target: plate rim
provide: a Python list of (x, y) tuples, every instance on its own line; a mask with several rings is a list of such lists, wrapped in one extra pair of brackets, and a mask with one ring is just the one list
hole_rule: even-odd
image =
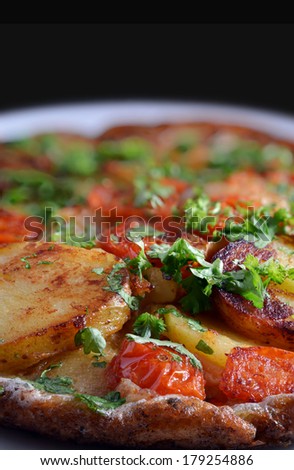
[(244, 126), (267, 133), (278, 138), (294, 141), (294, 116), (280, 112), (247, 106), (243, 106), (231, 104), (194, 101), (153, 100), (114, 100), (70, 103), (63, 103), (23, 108), (0, 112), (0, 140), (16, 139), (42, 132), (56, 132), (60, 131), (80, 133), (87, 136), (96, 136), (111, 126), (128, 124), (147, 125), (187, 121), (224, 123)]

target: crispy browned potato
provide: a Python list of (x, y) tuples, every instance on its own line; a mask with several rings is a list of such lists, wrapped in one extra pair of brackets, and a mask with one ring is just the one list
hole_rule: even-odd
[[(81, 327), (90, 326), (98, 328), (106, 337), (120, 330), (129, 317), (130, 309), (119, 294), (103, 289), (108, 286), (107, 276), (118, 262), (116, 257), (99, 249), (88, 250), (61, 244), (41, 243), (20, 243), (8, 245), (0, 249), (1, 272), (0, 289), (1, 306), (0, 321), (1, 340), (0, 347), (0, 372), (9, 372), (24, 369), (59, 352), (74, 349), (74, 336)], [(124, 290), (130, 294), (128, 271), (124, 269), (120, 271), (122, 277), (121, 284)], [(91, 272), (95, 268), (103, 268), (102, 275)]]
[[(237, 331), (255, 340), (281, 348), (294, 350), (294, 281), (288, 280), (282, 284), (278, 285), (271, 282), (268, 288), (268, 295), (265, 299), (263, 309), (256, 308), (252, 303), (239, 295), (230, 293), (220, 289), (215, 289), (213, 295), (214, 304), (216, 309), (230, 326)], [(272, 243), (263, 249), (256, 248), (254, 244), (243, 241), (232, 243), (215, 255), (223, 261), (225, 271), (229, 271), (235, 268), (233, 261), (237, 259), (241, 262), (246, 258), (247, 254), (251, 253), (262, 262), (267, 260), (272, 257), (288, 268), (293, 267), (293, 241), (288, 237), (281, 237), (280, 239)]]

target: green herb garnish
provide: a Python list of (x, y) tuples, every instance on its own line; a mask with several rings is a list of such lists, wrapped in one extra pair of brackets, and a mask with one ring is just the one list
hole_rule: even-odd
[(162, 333), (166, 330), (166, 327), (163, 319), (157, 317), (149, 313), (145, 312), (138, 317), (134, 323), (133, 328), (135, 334), (139, 336), (158, 339)]
[(120, 393), (115, 391), (109, 393), (103, 397), (94, 396), (86, 394), (77, 393), (72, 386), (72, 379), (68, 377), (55, 377), (51, 378), (47, 377), (47, 372), (53, 369), (61, 366), (61, 363), (52, 365), (47, 369), (42, 372), (41, 376), (34, 381), (29, 381), (27, 382), (39, 390), (43, 390), (49, 393), (56, 394), (64, 394), (73, 396), (76, 399), (86, 404), (89, 409), (95, 412), (103, 414), (109, 410), (114, 409), (125, 403), (125, 399), (121, 398)]
[(148, 260), (144, 251), (144, 242), (140, 241), (142, 242), (137, 242), (141, 249), (138, 255), (132, 259), (126, 260), (126, 264), (130, 271), (134, 274), (138, 275), (141, 280), (143, 276), (143, 271), (144, 271), (149, 268), (153, 266), (152, 265)]
[(105, 368), (107, 366), (107, 362), (105, 361), (95, 361), (91, 363), (93, 367), (101, 368)]
[(153, 209), (160, 207), (164, 205), (164, 199), (168, 198), (175, 190), (173, 186), (165, 186), (161, 185), (160, 181), (150, 179), (150, 177), (139, 177), (134, 181), (135, 189), (135, 198), (134, 203), (135, 207), (142, 207), (150, 204)]
[(115, 409), (124, 404), (126, 400), (120, 396), (120, 392), (111, 392), (103, 397), (99, 397), (91, 395), (85, 394), (79, 394), (77, 393), (74, 395), (77, 399), (86, 404), (89, 409), (95, 412), (104, 414), (103, 413), (109, 410)]
[(185, 204), (184, 208), (185, 212), (185, 225), (188, 230), (197, 231), (205, 234), (208, 233), (208, 226), (210, 223), (213, 227), (216, 223), (216, 215), (220, 213), (221, 208), (221, 204), (219, 203), (212, 202), (206, 194), (202, 193), (197, 197), (193, 199), (188, 199)]
[(103, 289), (119, 294), (127, 304), (132, 310), (137, 310), (139, 306), (139, 301), (137, 297), (132, 296), (126, 292), (122, 284), (123, 280), (123, 275), (119, 271), (127, 267), (125, 263), (119, 263), (114, 266), (110, 274), (107, 276), (108, 286), (103, 288)]
[(51, 378), (47, 377), (47, 373), (53, 369), (61, 367), (62, 363), (60, 363), (52, 365), (46, 369), (42, 372), (39, 378), (35, 379), (35, 381), (29, 383), (33, 384), (36, 389), (44, 390), (49, 393), (60, 394), (72, 394), (74, 391), (72, 384), (73, 382), (71, 378), (67, 377), (59, 377), (59, 376)]
[(33, 253), (34, 254), (30, 255), (20, 258), (22, 259), (19, 260), (25, 263), (25, 269), (31, 269), (31, 265), (27, 260), (32, 258), (37, 257), (37, 254)]
[(102, 354), (106, 346), (106, 342), (100, 331), (98, 329), (91, 327), (87, 327), (78, 331), (75, 336), (74, 341), (76, 346), (83, 346), (84, 354), (88, 354), (92, 352)]
[(92, 269), (92, 272), (98, 275), (102, 275), (104, 271), (104, 268), (103, 267), (100, 267)]
[[(293, 269), (288, 270), (284, 268), (277, 262), (269, 261), (262, 263), (256, 258), (253, 263), (254, 256), (248, 255), (243, 264), (237, 263), (236, 267), (240, 268), (235, 271), (223, 272), (223, 262), (218, 258), (211, 263), (205, 260), (204, 253), (190, 245), (185, 239), (179, 239), (160, 257), (163, 264), (162, 271), (184, 287), (187, 293), (180, 301), (184, 309), (193, 313), (197, 313), (209, 309), (209, 303), (208, 297), (211, 295), (213, 286), (224, 289), (229, 292), (238, 294), (252, 302), (255, 307), (262, 309), (266, 292), (266, 288), (271, 281), (281, 284), (287, 278), (292, 278), (293, 274)], [(193, 276), (189, 276), (183, 280), (181, 271), (186, 265)], [(188, 265), (189, 261), (199, 265), (196, 267), (192, 267)]]
[(214, 353), (213, 349), (204, 341), (202, 339), (197, 343), (196, 348), (197, 350), (202, 352), (208, 355), (210, 355)]

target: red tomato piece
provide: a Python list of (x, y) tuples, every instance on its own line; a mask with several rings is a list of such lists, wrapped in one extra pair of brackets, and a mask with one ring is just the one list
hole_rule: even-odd
[(240, 348), (234, 348), (228, 357), (225, 369), (220, 382), (220, 388), (228, 398), (241, 402), (257, 402), (262, 401), (265, 397), (282, 393), (294, 393), (294, 352), (284, 350), (272, 347), (256, 346), (258, 347)]
[(140, 387), (150, 389), (156, 391), (159, 395), (174, 394), (178, 394), (200, 398), (202, 400), (205, 398), (204, 379), (202, 371), (191, 364), (188, 357), (177, 353), (167, 348), (158, 346), (151, 343), (142, 344), (125, 340), (118, 355), (113, 358), (108, 367), (107, 374), (110, 387), (115, 388), (118, 384), (121, 378), (127, 378)]

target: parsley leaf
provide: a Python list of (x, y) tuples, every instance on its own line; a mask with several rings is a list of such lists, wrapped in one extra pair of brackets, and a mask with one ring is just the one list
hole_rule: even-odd
[(151, 237), (155, 238), (156, 237), (160, 237), (164, 235), (164, 231), (160, 231), (149, 225), (139, 225), (141, 226), (129, 228), (126, 233), (126, 238), (131, 241), (136, 242), (137, 242), (146, 237)]
[(208, 224), (216, 225), (216, 219), (215, 215), (219, 214), (221, 207), (220, 203), (212, 202), (206, 194), (202, 193), (196, 198), (187, 200), (184, 207), (185, 213), (185, 225), (187, 229), (193, 230), (203, 233), (208, 233)]
[(98, 158), (103, 161), (110, 160), (118, 160), (129, 161), (131, 162), (135, 160), (144, 161), (149, 160), (153, 153), (153, 149), (150, 143), (146, 140), (142, 139), (138, 137), (129, 137), (124, 139), (116, 141), (112, 140), (105, 140), (98, 144), (97, 150)]
[(182, 316), (178, 310), (174, 307), (164, 308), (166, 307), (161, 307), (157, 309), (156, 313), (160, 315), (171, 314), (172, 314), (177, 317), (178, 317)]
[(201, 339), (200, 339), (196, 346), (196, 348), (197, 350), (202, 352), (208, 355), (212, 355), (214, 352), (212, 348), (204, 341)]
[(91, 363), (93, 367), (101, 368), (105, 368), (107, 366), (107, 362), (105, 361), (97, 361), (99, 360), (95, 361)]
[[(226, 223), (223, 232), (226, 237), (229, 241), (235, 241), (243, 239), (249, 242), (253, 242), (257, 248), (262, 248), (272, 241), (276, 235), (287, 233), (288, 229), (294, 224), (294, 218), (290, 211), (283, 208), (273, 211), (273, 206), (263, 206), (257, 209), (248, 210), (244, 216), (244, 221), (241, 223), (235, 223), (234, 221), (230, 220)], [(218, 232), (215, 236), (219, 236)]]
[(52, 369), (61, 367), (62, 363), (60, 363), (52, 365), (43, 371), (39, 377), (30, 383), (36, 388), (40, 390), (44, 390), (49, 393), (60, 394), (71, 394), (75, 391), (72, 386), (72, 379), (68, 377), (59, 377), (59, 376), (51, 378), (47, 377), (47, 373)]
[(99, 397), (91, 395), (86, 394), (82, 394), (76, 393), (75, 398), (81, 401), (86, 404), (89, 409), (95, 412), (99, 413), (103, 413), (109, 410), (115, 409), (124, 404), (126, 400), (120, 396), (120, 392), (111, 392), (103, 397)]
[(134, 203), (135, 207), (142, 207), (150, 204), (153, 209), (160, 207), (164, 205), (163, 199), (168, 198), (175, 190), (175, 188), (171, 186), (163, 186), (159, 181), (144, 177), (137, 177), (134, 182), (135, 190), (135, 196)]
[(147, 253), (147, 255), (151, 258), (157, 258), (161, 260), (162, 261), (165, 257), (170, 248), (170, 245), (168, 244), (157, 244), (155, 243), (151, 245), (149, 250)]
[(206, 283), (200, 279), (193, 276), (189, 276), (184, 280), (182, 281), (182, 285), (186, 292), (186, 294), (180, 301), (181, 305), (185, 311), (189, 312), (192, 314), (197, 314), (197, 313), (209, 310), (211, 305), (210, 304), (209, 298), (205, 295), (204, 291), (206, 286)]
[(127, 266), (125, 263), (117, 263), (113, 268), (111, 272), (107, 277), (108, 287), (104, 287), (103, 289), (109, 291), (114, 292), (120, 295), (127, 304), (131, 310), (137, 310), (139, 306), (139, 301), (137, 297), (132, 296), (126, 292), (122, 284), (123, 280), (123, 274), (118, 272)]
[(54, 242), (60, 243), (64, 243), (70, 246), (87, 249), (91, 249), (96, 247), (96, 243), (95, 238), (91, 239), (86, 239), (89, 237), (86, 235), (82, 237), (79, 237), (73, 234), (68, 233), (67, 227), (63, 230), (56, 230), (51, 236), (51, 241)]
[(291, 279), (293, 275), (293, 268), (288, 269), (281, 265), (278, 261), (271, 258), (265, 262), (260, 264), (258, 259), (252, 255), (248, 254), (243, 264), (245, 268), (252, 271), (253, 270), (257, 271), (259, 275), (264, 278), (263, 282), (266, 288), (271, 281), (278, 284), (282, 284), (287, 278)]
[(20, 261), (24, 262), (25, 264), (25, 269), (31, 269), (31, 265), (27, 260), (38, 256), (37, 255), (36, 253), (31, 254), (33, 255), (29, 255), (21, 258)]
[(162, 260), (163, 264), (162, 271), (173, 278), (178, 283), (182, 281), (182, 276), (181, 269), (186, 266), (189, 261), (198, 261), (198, 259), (204, 260), (204, 253), (190, 245), (185, 239), (179, 238), (174, 243), (169, 249), (166, 253)]
[(137, 244), (139, 245), (141, 249), (138, 255), (134, 258), (127, 260), (126, 263), (127, 266), (132, 273), (138, 275), (141, 280), (143, 276), (143, 271), (144, 271), (149, 268), (153, 266), (152, 265), (148, 260), (144, 251), (144, 242), (138, 242)]
[[(252, 302), (255, 307), (262, 308), (266, 292), (266, 288), (270, 281), (280, 283), (287, 278), (293, 276), (293, 270), (287, 270), (279, 265), (279, 263), (272, 261), (261, 263), (258, 260), (253, 263), (254, 256), (247, 257), (243, 265), (239, 265), (239, 270), (227, 272), (223, 272), (223, 264), (221, 260), (217, 258), (211, 263), (206, 261), (203, 252), (195, 248), (183, 239), (178, 239), (165, 253), (162, 257), (163, 266), (162, 271), (170, 276), (184, 287), (186, 294), (181, 300), (181, 305), (185, 310), (195, 314), (209, 308), (209, 302), (208, 298), (211, 294), (213, 286), (241, 295), (246, 299)], [(183, 280), (182, 279), (181, 269), (190, 262), (196, 263), (200, 266), (189, 268), (193, 276), (190, 276)]]
[(146, 338), (130, 334), (127, 334), (125, 337), (131, 341), (134, 341), (141, 344), (152, 343), (160, 347), (165, 347), (173, 349), (179, 353), (189, 357), (190, 361), (190, 362), (193, 366), (197, 368), (202, 369), (202, 366), (199, 360), (182, 345), (178, 343), (176, 343), (169, 341), (164, 341), (156, 339), (150, 338)]
[(5, 391), (3, 386), (0, 386), (0, 396), (3, 395)]
[(74, 340), (76, 346), (83, 346), (84, 354), (88, 354), (91, 352), (102, 354), (106, 346), (106, 342), (101, 333), (98, 329), (91, 327), (87, 327), (83, 329), (78, 331), (75, 336)]
[(139, 336), (146, 337), (152, 337), (158, 339), (162, 333), (166, 330), (166, 327), (163, 319), (157, 317), (146, 312), (138, 317), (134, 323), (133, 328), (135, 334)]
[(188, 320), (188, 324), (191, 329), (195, 331), (203, 332), (207, 331), (207, 328), (203, 327), (200, 322), (197, 321), (193, 319), (189, 318)]
[(93, 268), (92, 271), (94, 273), (98, 275), (99, 275), (103, 274), (104, 270), (104, 269), (103, 267), (99, 267), (97, 268)]
[[(72, 379), (68, 377), (55, 377), (51, 378), (47, 377), (47, 372), (57, 367), (61, 367), (61, 363), (52, 365), (47, 369), (42, 372), (41, 376), (34, 381), (26, 381), (36, 388), (54, 394), (65, 394), (70, 395), (86, 404), (89, 409), (95, 412), (103, 414), (109, 410), (117, 408), (125, 403), (125, 399), (121, 398), (120, 393), (115, 391), (109, 393), (103, 397), (94, 396), (86, 394), (77, 393), (72, 386)], [(1, 395), (1, 388), (0, 393)]]

